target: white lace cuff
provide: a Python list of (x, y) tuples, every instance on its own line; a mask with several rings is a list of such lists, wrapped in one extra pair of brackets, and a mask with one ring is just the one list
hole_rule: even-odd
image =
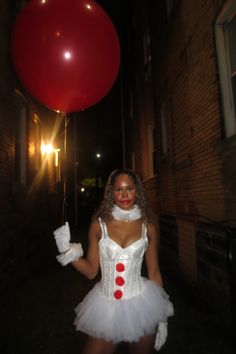
[(63, 266), (65, 266), (70, 263), (74, 261), (76, 261), (83, 256), (83, 251), (81, 243), (70, 243), (69, 246), (71, 248), (64, 253), (62, 253), (56, 257), (59, 263)]

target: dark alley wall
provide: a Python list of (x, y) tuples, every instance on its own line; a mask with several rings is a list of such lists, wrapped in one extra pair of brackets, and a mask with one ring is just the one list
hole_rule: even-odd
[[(130, 39), (127, 43), (127, 49), (130, 54), (129, 58), (125, 58), (128, 75), (125, 79), (126, 91), (126, 135), (132, 131), (132, 137), (127, 144), (127, 154), (130, 158), (128, 163), (141, 174), (150, 200), (155, 209), (160, 228), (161, 240), (161, 256), (165, 267), (189, 283), (207, 301), (223, 312), (227, 307), (229, 319), (231, 308), (231, 301), (233, 297), (230, 252), (230, 242), (235, 236), (236, 215), (235, 172), (235, 111), (231, 114), (232, 118), (231, 132), (228, 127), (229, 114), (224, 90), (225, 86), (231, 87), (234, 96), (234, 83), (225, 84), (226, 78), (223, 74), (227, 67), (222, 58), (222, 53), (227, 56), (221, 33), (224, 24), (229, 24), (235, 15), (234, 1), (155, 1), (141, 2), (130, 1), (130, 15), (127, 24)], [(232, 53), (235, 47), (232, 40)]]
[(46, 158), (41, 156), (41, 144), (43, 139), (47, 139), (48, 131), (52, 132), (58, 119), (57, 128), (57, 133), (61, 125), (61, 117), (41, 106), (23, 89), (18, 81), (12, 65), (11, 52), (11, 33), (16, 13), (19, 9), (20, 1), (1, 1), (0, 22), (0, 74), (1, 78), (0, 87), (0, 226), (0, 292), (13, 288), (20, 281), (50, 264), (52, 255), (50, 253), (53, 249), (51, 241), (51, 230), (57, 225), (61, 215), (61, 185), (56, 182), (54, 161), (53, 157)]

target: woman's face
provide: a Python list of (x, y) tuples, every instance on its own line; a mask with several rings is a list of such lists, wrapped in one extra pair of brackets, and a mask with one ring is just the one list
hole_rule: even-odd
[(137, 193), (135, 185), (131, 177), (125, 174), (121, 174), (116, 177), (115, 180), (113, 191), (114, 200), (115, 204), (121, 208), (121, 209), (128, 210), (132, 209), (135, 202)]

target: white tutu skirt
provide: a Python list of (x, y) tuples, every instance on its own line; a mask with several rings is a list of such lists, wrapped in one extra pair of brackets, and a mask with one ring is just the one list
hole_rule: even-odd
[(173, 315), (173, 307), (166, 292), (154, 282), (144, 278), (143, 280), (145, 285), (141, 294), (127, 299), (115, 300), (117, 299), (109, 299), (100, 294), (100, 283), (97, 283), (84, 299), (75, 309), (76, 315), (74, 322), (76, 329), (85, 333), (93, 337), (102, 339), (116, 343), (124, 341), (127, 342), (137, 342), (143, 335), (155, 333), (160, 322), (166, 322), (168, 317)]

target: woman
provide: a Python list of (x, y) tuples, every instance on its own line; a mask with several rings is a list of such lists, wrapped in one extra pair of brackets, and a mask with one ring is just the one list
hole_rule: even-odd
[[(76, 329), (88, 334), (88, 339), (82, 354), (109, 354), (114, 352), (116, 344), (123, 341), (129, 342), (131, 353), (140, 353), (145, 354), (152, 353), (154, 348), (159, 349), (165, 340), (167, 333), (167, 318), (173, 314), (173, 307), (162, 287), (163, 283), (158, 261), (158, 236), (156, 228), (152, 220), (152, 216), (145, 199), (144, 192), (140, 179), (133, 171), (126, 169), (113, 171), (109, 177), (105, 190), (104, 197), (98, 210), (94, 216), (89, 229), (89, 245), (86, 258), (82, 258), (83, 251), (81, 245), (69, 243), (69, 237), (68, 223), (54, 232), (58, 248), (61, 253), (57, 258), (62, 265), (72, 262), (73, 267), (90, 279), (94, 278), (101, 268), (101, 279), (76, 308), (76, 317), (74, 322)], [(141, 276), (141, 267), (144, 256), (146, 263), (148, 279)], [(156, 330), (159, 326), (159, 332), (155, 340)]]

